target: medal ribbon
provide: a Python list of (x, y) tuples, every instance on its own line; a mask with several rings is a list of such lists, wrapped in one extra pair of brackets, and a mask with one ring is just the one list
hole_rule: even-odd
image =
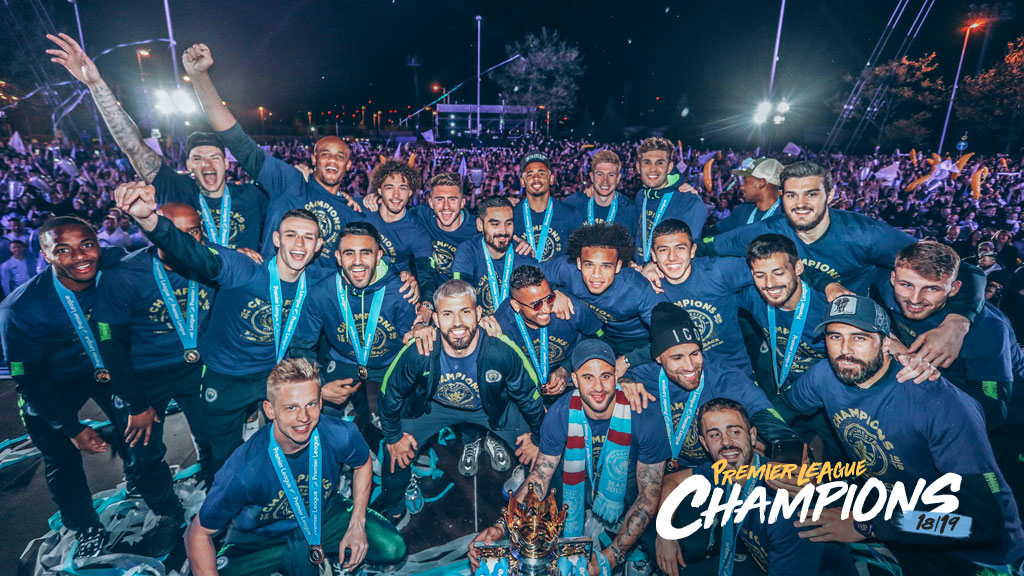
[(513, 265), (514, 251), (510, 245), (506, 252), (500, 292), (497, 283), (496, 274), (492, 260), (485, 241), (481, 238), (481, 242), (483, 249), (483, 254), (488, 273), (487, 278), (495, 311), (503, 301), (509, 297), (509, 280)]
[(153, 258), (153, 272), (160, 293), (175, 330), (185, 350), (195, 349), (197, 344), (198, 300), (198, 282), (190, 278), (188, 282), (188, 290), (186, 306), (187, 316), (183, 317), (177, 298), (171, 286), (169, 278), (160, 259)]
[[(732, 514), (723, 517), (722, 526), (722, 542), (720, 556), (719, 576), (732, 576), (734, 567), (735, 553), (735, 527), (734, 523), (730, 521)], [(748, 478), (743, 488), (742, 493), (741, 500), (745, 501), (751, 493), (758, 482), (752, 478)], [(761, 460), (759, 455), (755, 452), (752, 466), (756, 468), (761, 466)], [(729, 486), (730, 494), (732, 489), (732, 483), (730, 482)]]
[(300, 275), (294, 299), (290, 308), (287, 321), (282, 332), (283, 297), (279, 272), (277, 265), (277, 257), (268, 263), (268, 268), (270, 276), (270, 293), (272, 317), (277, 363), (284, 358), (293, 335), (296, 329), (306, 295), (306, 286), (305, 271)]
[(367, 366), (373, 345), (373, 341), (379, 321), (381, 309), (386, 291), (386, 285), (374, 293), (368, 319), (364, 327), (364, 335), (362, 340), (360, 339), (353, 314), (348, 301), (347, 288), (342, 281), (340, 272), (336, 276), (337, 291), (339, 303), (347, 329), (349, 339), (355, 355), (357, 363), (361, 366)]
[[(608, 214), (604, 221), (609, 224), (613, 223), (617, 212), (617, 206), (619, 198), (617, 191), (614, 195)], [(589, 199), (587, 206), (587, 222), (590, 226), (595, 224), (595, 201), (593, 197)]]
[[(53, 282), (55, 289), (69, 319), (95, 370), (100, 370), (104, 369), (103, 361), (100, 355), (96, 339), (81, 308), (75, 293), (63, 285), (58, 278), (56, 269), (51, 267)], [(98, 286), (101, 272), (97, 272), (94, 285)]]
[(201, 193), (199, 196), (199, 201), (204, 228), (208, 239), (221, 245), (227, 246), (230, 238), (231, 206), (230, 188), (226, 184), (221, 202), (220, 221), (219, 231), (205, 197)]
[(786, 390), (784, 384), (787, 379), (800, 344), (802, 334), (807, 318), (807, 310), (809, 302), (810, 290), (807, 284), (801, 280), (802, 294), (794, 314), (781, 367), (781, 375), (779, 364), (776, 360), (778, 351), (777, 341), (776, 308), (767, 304), (767, 311), (769, 327), (769, 337), (771, 341), (774, 374), (779, 391)]
[(659, 379), (659, 389), (661, 409), (672, 451), (672, 458), (677, 458), (684, 443), (696, 413), (699, 400), (705, 384), (705, 375), (702, 370), (700, 383), (697, 389), (690, 393), (676, 429), (672, 430), (671, 402), (669, 394), (668, 377), (662, 368)]
[(549, 198), (544, 214), (540, 235), (538, 239), (534, 238), (532, 219), (532, 213), (528, 201), (522, 202), (523, 208), (525, 233), (526, 239), (534, 252), (534, 256), (538, 262), (543, 260), (543, 254), (549, 234), (551, 221), (553, 216), (553, 200)]
[(534, 347), (521, 314), (515, 312), (514, 316), (521, 335), (525, 344), (530, 360), (538, 374), (538, 377), (543, 385), (547, 383), (549, 372), (549, 357), (548, 326), (540, 327), (540, 344), (539, 357), (537, 352)]
[(673, 197), (675, 192), (670, 192), (661, 197), (661, 201), (651, 224), (649, 233), (646, 225), (648, 196), (645, 192), (642, 204), (643, 211), (641, 225), (643, 253), (643, 258), (645, 263), (650, 260), (651, 245), (653, 241), (653, 230), (660, 222), (664, 216), (665, 212)]
[[(781, 197), (775, 201), (775, 202), (762, 216), (759, 220), (762, 221), (768, 218), (774, 214), (780, 205), (781, 201)], [(750, 224), (754, 222), (757, 211), (756, 205), (755, 208), (748, 217), (747, 224)]]
[(308, 515), (293, 474), (288, 466), (282, 449), (274, 436), (274, 429), (272, 424), (268, 452), (278, 478), (296, 520), (309, 546), (319, 546), (321, 542), (322, 458), (319, 431), (315, 428), (312, 433), (307, 477), (309, 506)]

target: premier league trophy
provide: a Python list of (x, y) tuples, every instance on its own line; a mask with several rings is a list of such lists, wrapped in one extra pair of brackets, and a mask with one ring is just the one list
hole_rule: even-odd
[(553, 488), (544, 500), (540, 500), (531, 482), (524, 502), (520, 504), (510, 492), (509, 505), (501, 510), (501, 517), (507, 527), (508, 539), (487, 545), (481, 542), (474, 544), (480, 553), (480, 567), (476, 572), (476, 576), (574, 576), (587, 573), (587, 566), (592, 553), (592, 541), (590, 537), (560, 538), (567, 512), (567, 506), (558, 509)]

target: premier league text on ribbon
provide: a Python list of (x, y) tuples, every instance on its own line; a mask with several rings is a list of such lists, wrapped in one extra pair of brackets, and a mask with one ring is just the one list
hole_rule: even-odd
[[(763, 464), (756, 466), (744, 466), (737, 470), (726, 470), (726, 460), (719, 460), (713, 466), (716, 487), (704, 476), (692, 475), (675, 488), (659, 510), (656, 521), (657, 534), (667, 540), (678, 540), (691, 535), (702, 526), (710, 529), (719, 513), (740, 525), (751, 511), (757, 510), (762, 520), (771, 524), (780, 520), (794, 520), (796, 515), (802, 522), (810, 515), (813, 520), (818, 520), (824, 508), (842, 504), (842, 518), (848, 518), (852, 512), (855, 521), (863, 522), (873, 520), (884, 511), (884, 520), (890, 520), (897, 511), (905, 518), (913, 517), (915, 524), (921, 511), (917, 507), (924, 507), (928, 517), (955, 513), (959, 506), (959, 498), (946, 492), (960, 492), (961, 475), (946, 473), (930, 484), (923, 479), (918, 481), (909, 496), (903, 482), (896, 482), (890, 490), (877, 478), (869, 478), (862, 487), (839, 479), (859, 476), (866, 464), (862, 461), (849, 464), (814, 464), (797, 466), (792, 464)], [(770, 505), (765, 487), (759, 485), (743, 497), (742, 486), (732, 483), (741, 480), (772, 480), (782, 478), (796, 478), (799, 484), (806, 482), (792, 501), (787, 491), (779, 489)], [(698, 508), (707, 507), (701, 514), (702, 519), (680, 527), (672, 526), (672, 517), (678, 507), (692, 494), (691, 506)], [(732, 486), (728, 494), (725, 486)]]

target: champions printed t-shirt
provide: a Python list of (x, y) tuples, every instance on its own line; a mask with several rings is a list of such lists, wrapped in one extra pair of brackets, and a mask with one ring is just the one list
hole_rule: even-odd
[[(199, 347), (205, 366), (224, 374), (241, 376), (271, 370), (277, 363), (270, 292), (269, 259), (261, 264), (238, 252), (212, 248), (220, 257), (223, 266), (214, 281), (219, 287), (216, 295), (207, 329), (201, 333)], [(283, 305), (281, 322), (282, 330), (286, 324), (299, 283), (281, 280)], [(307, 297), (305, 307), (309, 301), (308, 290), (327, 273), (327, 269), (310, 266), (306, 270)]]
[(736, 258), (694, 258), (691, 263), (691, 272), (684, 282), (675, 285), (662, 278), (663, 296), (667, 301), (687, 310), (700, 335), (703, 351), (710, 361), (735, 368), (744, 373), (751, 373), (752, 369), (738, 321), (738, 292), (753, 283), (749, 269), (744, 260)]
[(291, 209), (304, 208), (316, 215), (324, 243), (319, 255), (309, 266), (326, 268), (333, 272), (337, 267), (334, 253), (338, 244), (340, 232), (348, 222), (364, 220), (362, 216), (351, 208), (344, 197), (330, 193), (311, 176), (307, 182), (293, 166), (264, 152), (236, 123), (229, 130), (217, 133), (245, 170), (270, 196), (263, 228), (261, 253), (268, 262), (276, 253), (272, 238), (285, 214)]
[(944, 378), (919, 384), (897, 382), (898, 363), (894, 359), (885, 375), (868, 389), (845, 385), (836, 378), (828, 362), (820, 362), (806, 373), (784, 397), (793, 409), (802, 414), (810, 414), (823, 407), (850, 460), (865, 461), (865, 476), (877, 478), (889, 488), (901, 481), (909, 493), (921, 478), (929, 485), (945, 473), (984, 476), (1002, 504), (1005, 534), (1000, 546), (952, 552), (968, 560), (997, 565), (1018, 559), (1024, 550), (1024, 533), (1013, 496), (997, 465), (987, 438), (982, 413), (974, 401)]
[[(230, 229), (227, 247), (233, 249), (239, 248), (260, 249), (260, 234), (267, 208), (268, 200), (267, 194), (251, 183), (225, 185), (231, 197), (231, 210)], [(190, 175), (177, 173), (164, 163), (153, 182), (156, 192), (156, 199), (159, 204), (178, 202), (190, 205), (202, 216), (199, 187)], [(213, 198), (203, 196), (211, 214), (212, 219), (219, 230), (223, 197)], [(206, 227), (202, 226), (202, 236), (208, 242), (219, 243), (220, 239), (207, 237)]]
[[(631, 237), (636, 235), (639, 223), (639, 212), (634, 201), (620, 192), (616, 192), (617, 202), (615, 218), (612, 223), (621, 225), (629, 231)], [(588, 223), (588, 208), (590, 200), (582, 190), (562, 199), (564, 203), (575, 209), (581, 220), (577, 227)], [(606, 222), (612, 206), (601, 206), (594, 202), (594, 209), (595, 224)]]
[(912, 237), (880, 221), (852, 212), (836, 209), (829, 209), (830, 225), (823, 236), (811, 244), (806, 244), (796, 233), (786, 218), (772, 219), (738, 228), (709, 240), (716, 255), (744, 257), (749, 243), (762, 234), (774, 233), (786, 236), (794, 241), (799, 255), (804, 265), (827, 274), (833, 281), (841, 283), (844, 287), (860, 295), (868, 295), (877, 267), (892, 269), (898, 251), (915, 241)]
[[(47, 369), (49, 378), (54, 383), (79, 385), (92, 382), (94, 367), (67, 314), (53, 284), (52, 266), (47, 266), (43, 271), (15, 290), (0, 303), (0, 327), (6, 359), (11, 364), (12, 374), (17, 375), (18, 363), (43, 363)], [(101, 284), (107, 282), (106, 276), (118, 266), (126, 254), (122, 248), (103, 248), (100, 256)], [(88, 319), (98, 298), (98, 288), (94, 285), (83, 291), (74, 293), (83, 312)], [(86, 395), (92, 386), (80, 386)]]
[[(826, 357), (826, 349), (823, 335), (814, 335), (814, 330), (824, 317), (828, 304), (824, 293), (811, 289), (805, 321), (800, 337), (800, 343), (784, 385), (778, 387), (783, 390), (795, 383), (807, 370)], [(776, 307), (776, 333), (773, 338), (769, 333), (767, 305), (754, 285), (750, 286), (739, 293), (740, 306), (751, 313), (760, 328), (765, 340), (762, 344), (762, 352), (771, 352), (770, 347), (774, 342), (775, 348), (774, 363), (781, 370), (781, 363), (785, 356), (796, 309), (788, 311)]]
[(441, 373), (438, 379), (438, 385), (433, 396), (433, 400), (447, 407), (461, 410), (472, 411), (481, 411), (483, 407), (477, 371), (477, 357), (480, 347), (478, 342), (473, 351), (467, 356), (458, 358), (450, 356), (442, 349), (439, 356)]
[[(233, 452), (216, 476), (208, 494), (199, 512), (200, 523), (206, 528), (219, 531), (230, 526), (243, 532), (274, 538), (284, 536), (299, 527), (268, 453), (272, 426), (268, 424), (259, 429), (254, 436)], [(369, 457), (369, 447), (353, 423), (321, 414), (318, 426), (322, 452), (322, 510), (337, 494), (342, 465), (347, 464), (353, 468), (366, 464)], [(307, 511), (309, 506), (309, 446), (295, 454), (285, 457)]]
[[(494, 314), (496, 307), (490, 289), (488, 280), (489, 273), (485, 259), (490, 259), (496, 275), (495, 281), (499, 291), (503, 291), (502, 281), (505, 265), (505, 256), (496, 260), (490, 258), (490, 251), (485, 249), (481, 240), (483, 236), (478, 234), (472, 239), (462, 243), (456, 251), (453, 269), (455, 277), (466, 281), (476, 289), (479, 304), (486, 314)], [(514, 246), (510, 245), (508, 250), (513, 252), (513, 270), (523, 265), (537, 266), (538, 262), (534, 258), (514, 253)]]
[[(348, 291), (349, 308), (357, 325), (357, 334), (364, 339), (374, 295), (383, 289), (384, 297), (378, 322), (373, 338), (367, 367), (371, 369), (386, 369), (403, 345), (402, 338), (416, 320), (415, 307), (400, 294), (401, 280), (383, 261), (376, 271), (381, 277), (362, 290), (357, 289), (342, 279)], [(349, 365), (358, 364), (341, 308), (337, 286), (338, 275), (344, 274), (340, 271), (323, 278), (310, 289), (294, 341), (300, 338), (313, 342), (317, 340), (322, 330), (330, 344), (329, 355), (330, 360)], [(363, 347), (365, 340), (358, 343)]]
[(424, 241), (425, 229), (421, 226), (421, 222), (413, 216), (407, 210), (401, 219), (395, 222), (387, 223), (381, 217), (379, 212), (370, 212), (365, 214), (365, 221), (373, 225), (381, 235), (381, 247), (385, 254), (391, 261), (396, 272), (410, 271), (414, 260), (418, 258), (432, 258), (432, 246)]
[[(581, 222), (585, 220), (585, 216), (581, 218), (575, 209), (567, 204), (551, 196), (550, 201), (553, 205), (553, 211), (547, 239), (544, 248), (537, 247), (543, 253), (534, 257), (540, 261), (547, 261), (564, 255), (568, 247), (568, 239), (571, 232), (579, 227)], [(524, 208), (529, 206), (527, 199), (523, 198), (513, 209), (514, 233), (528, 243), (525, 227)], [(535, 243), (539, 241), (544, 221), (545, 211), (537, 212), (530, 209), (533, 229), (532, 234)]]
[[(177, 365), (183, 362), (183, 346), (169, 314), (153, 273), (153, 262), (156, 256), (156, 247), (151, 247), (133, 252), (124, 258), (119, 266), (104, 274), (92, 315), (94, 321), (114, 325), (130, 326), (132, 364), (136, 370), (150, 370), (166, 366)], [(197, 281), (198, 301), (198, 315), (197, 330), (200, 335), (206, 328), (215, 289)], [(188, 279), (173, 271), (164, 269), (174, 292), (182, 318), (187, 321)]]
[(478, 234), (476, 228), (476, 218), (464, 209), (461, 214), (462, 222), (456, 230), (450, 232), (441, 229), (434, 213), (427, 204), (421, 204), (411, 208), (413, 215), (418, 218), (422, 227), (431, 240), (432, 262), (436, 271), (444, 281), (455, 278), (453, 268), (457, 247), (464, 242), (474, 238)]
[[(553, 371), (570, 357), (571, 351), (584, 336), (596, 336), (603, 326), (590, 309), (574, 296), (567, 295), (573, 305), (575, 312), (568, 320), (562, 320), (552, 313), (548, 328), (548, 348), (549, 370)], [(527, 345), (524, 341), (509, 300), (506, 300), (494, 315), (502, 329), (502, 333), (508, 337), (525, 352)], [(539, 356), (541, 328), (531, 328), (524, 319), (523, 324), (531, 341), (529, 344)], [(572, 371), (567, 365), (566, 370)], [(525, 354), (529, 359), (529, 352)]]
[(613, 282), (605, 291), (598, 295), (592, 295), (583, 279), (582, 272), (573, 264), (568, 263), (565, 258), (560, 258), (542, 263), (540, 267), (551, 285), (564, 288), (586, 304), (600, 321), (606, 324), (605, 333), (610, 336), (626, 339), (649, 338), (648, 328), (652, 310), (657, 303), (663, 301), (662, 297), (655, 293), (650, 283), (644, 276), (625, 265), (615, 277)]
[[(677, 219), (684, 221), (690, 228), (694, 243), (701, 241), (703, 226), (707, 219), (707, 208), (699, 196), (691, 193), (681, 192), (677, 189), (678, 180), (670, 178), (670, 183), (665, 187), (658, 190), (651, 190), (645, 187), (637, 194), (635, 201), (639, 216), (638, 229), (635, 236), (636, 252), (636, 263), (644, 263), (643, 229), (647, 232), (649, 241), (654, 227), (654, 221), (661, 204), (669, 193), (673, 193), (671, 199), (660, 220)], [(646, 208), (643, 203), (645, 197), (647, 198)]]
[[(740, 403), (750, 415), (773, 408), (771, 404), (763, 392), (753, 382), (750, 378), (734, 369), (721, 366), (709, 366), (705, 357), (704, 373), (705, 385), (697, 404), (698, 409), (709, 401), (715, 398), (727, 398)], [(658, 421), (664, 430), (665, 426), (660, 406), (666, 399), (660, 398), (659, 381), (662, 368), (655, 362), (650, 362), (627, 370), (626, 377), (642, 384), (649, 394), (659, 397), (657, 404), (652, 403), (643, 411), (656, 414)], [(696, 423), (692, 422), (679, 454), (671, 456), (678, 459), (681, 466), (694, 466), (707, 460), (707, 454), (699, 442)], [(669, 379), (668, 384), (669, 398), (673, 430), (677, 427), (691, 393)]]

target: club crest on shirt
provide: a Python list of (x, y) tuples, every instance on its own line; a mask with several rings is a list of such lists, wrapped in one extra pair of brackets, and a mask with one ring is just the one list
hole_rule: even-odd
[(125, 405), (124, 401), (123, 400), (120, 396), (114, 394), (113, 399), (113, 404), (116, 409), (123, 409)]
[[(379, 358), (387, 355), (389, 342), (394, 343), (399, 343), (401, 338), (393, 324), (382, 316), (379, 321), (376, 329), (371, 347), (370, 358)], [(349, 344), (348, 328), (344, 323), (336, 327), (335, 337), (339, 343)], [(360, 328), (356, 331), (362, 336), (362, 331), (368, 318), (368, 314), (355, 314), (356, 325)]]
[[(230, 228), (227, 247), (233, 249), (237, 249), (236, 240), (246, 229), (246, 222), (244, 216), (234, 210), (231, 215)], [(219, 207), (215, 208), (211, 207), (210, 211), (212, 219), (219, 227), (221, 210)], [(217, 239), (206, 238), (205, 226), (203, 229), (203, 237), (210, 241), (216, 242)]]
[[(295, 517), (290, 504), (283, 490), (278, 490), (277, 496), (261, 509), (258, 515), (257, 519), (262, 522), (271, 522), (285, 520), (294, 520)], [(304, 501), (308, 502), (308, 479), (306, 473), (299, 473), (295, 479), (295, 483), (298, 490)], [(328, 478), (322, 478), (321, 482), (323, 494), (331, 494), (332, 484)]]
[[(274, 342), (272, 309), (270, 303), (259, 298), (252, 298), (240, 314), (241, 319), (248, 325), (241, 336), (247, 341), (258, 344), (266, 344)], [(282, 327), (286, 324), (292, 303), (291, 299), (286, 299), (283, 304), (282, 319)]]
[(456, 247), (446, 242), (439, 240), (432, 241), (432, 255), (436, 271), (446, 277), (451, 277)]
[[(336, 245), (338, 240), (338, 236), (342, 227), (341, 219), (337, 209), (328, 202), (321, 200), (315, 200), (305, 204), (304, 208), (314, 214), (317, 218), (321, 236), (323, 240), (325, 248), (321, 250), (320, 257), (330, 259), (334, 259), (333, 249)], [(327, 249), (328, 245), (332, 249)]]
[[(175, 328), (170, 316), (167, 312), (163, 298), (159, 297), (151, 303), (148, 310), (148, 318), (151, 323), (161, 325), (166, 328), (159, 333), (175, 332)], [(199, 285), (198, 304), (200, 311), (205, 312), (210, 311), (210, 306), (209, 291), (203, 286)], [(187, 286), (175, 290), (175, 295), (178, 301), (179, 308), (182, 312), (183, 318), (187, 312), (187, 301), (188, 291)]]
[(218, 570), (222, 570), (229, 564), (229, 559), (225, 556), (219, 556), (216, 561), (216, 566)]
[(208, 402), (213, 402), (217, 400), (218, 394), (217, 390), (211, 387), (207, 387), (204, 392), (204, 399)]
[(592, 311), (599, 320), (604, 323), (615, 322), (616, 320), (611, 314), (589, 302), (584, 302)]
[(485, 380), (489, 383), (496, 383), (502, 379), (501, 373), (496, 370), (488, 370), (485, 374)]
[[(549, 227), (549, 233), (542, 251), (542, 257), (536, 259), (540, 261), (546, 261), (552, 258), (558, 252), (562, 251), (563, 243), (559, 233), (552, 227)], [(533, 227), (533, 233), (535, 244), (539, 239), (543, 226), (535, 224)]]
[(455, 372), (442, 375), (436, 393), (438, 401), (451, 407), (460, 408), (472, 408), (473, 400), (480, 395), (478, 384), (474, 379), (461, 372)]
[(854, 459), (865, 461), (866, 475), (873, 477), (882, 477), (888, 473), (890, 465), (897, 470), (903, 470), (904, 466), (900, 458), (892, 453), (894, 446), (882, 428), (878, 420), (873, 418), (862, 410), (856, 409), (838, 411), (832, 414), (832, 423), (844, 443), (853, 454)]

